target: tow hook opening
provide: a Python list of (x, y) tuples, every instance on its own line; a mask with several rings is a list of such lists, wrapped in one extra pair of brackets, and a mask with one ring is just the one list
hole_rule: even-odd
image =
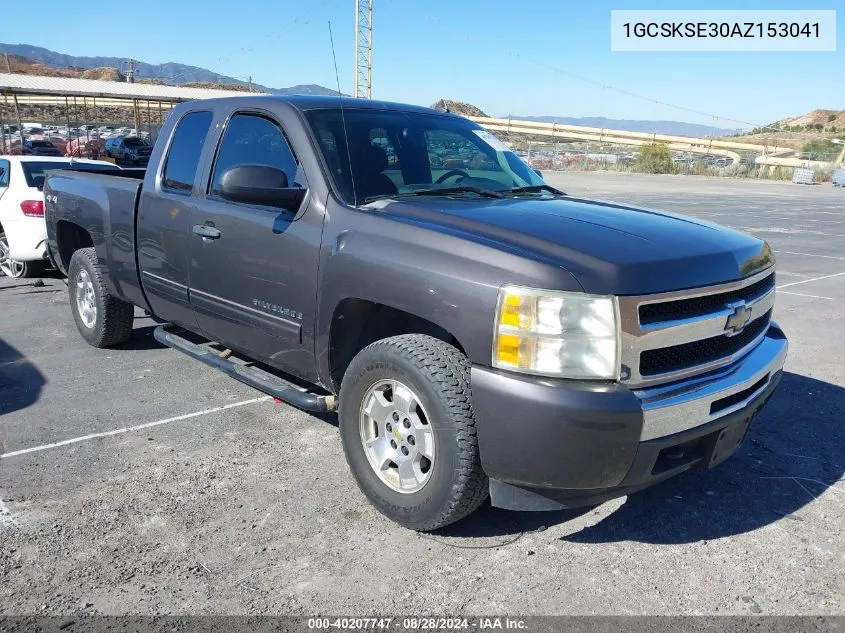
[(701, 437), (694, 440), (670, 446), (665, 448), (660, 451), (651, 472), (652, 475), (658, 475), (665, 472), (690, 465), (698, 461), (704, 457), (704, 453), (701, 443)]

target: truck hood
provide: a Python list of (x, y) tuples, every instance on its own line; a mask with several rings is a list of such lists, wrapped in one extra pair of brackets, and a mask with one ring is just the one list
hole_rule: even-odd
[(453, 234), (559, 266), (573, 275), (587, 293), (625, 295), (655, 293), (716, 284), (739, 279), (771, 265), (774, 260), (767, 244), (759, 239), (721, 226), (671, 213), (570, 197), (540, 198), (523, 198), (497, 199), (422, 198), (380, 201), (371, 205), (394, 219)]

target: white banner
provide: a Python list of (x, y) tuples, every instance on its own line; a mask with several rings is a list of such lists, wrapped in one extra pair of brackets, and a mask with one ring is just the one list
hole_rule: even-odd
[(836, 10), (611, 10), (611, 51), (730, 51), (734, 52), (757, 51), (836, 51)]

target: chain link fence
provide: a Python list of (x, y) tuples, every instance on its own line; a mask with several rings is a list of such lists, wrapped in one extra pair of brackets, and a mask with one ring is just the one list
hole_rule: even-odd
[[(755, 160), (761, 154), (750, 152), (739, 152), (739, 162), (728, 156), (669, 150), (669, 160), (662, 169), (645, 168), (639, 159), (640, 153), (639, 148), (616, 144), (550, 143), (530, 141), (510, 141), (511, 148), (535, 169), (559, 171), (603, 171), (645, 173), (669, 173), (676, 174), (792, 180), (794, 167), (756, 165)], [(839, 155), (835, 153), (810, 153), (798, 152), (793, 156), (800, 160), (829, 162), (830, 169), (815, 169), (815, 182), (830, 182), (834, 169), (833, 164)]]

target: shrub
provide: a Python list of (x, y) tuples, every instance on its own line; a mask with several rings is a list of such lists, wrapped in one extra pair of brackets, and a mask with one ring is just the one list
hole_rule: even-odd
[(641, 146), (634, 164), (635, 171), (642, 173), (662, 174), (671, 173), (674, 171), (671, 153), (669, 147), (665, 143), (654, 142)]
[(815, 155), (836, 154), (839, 146), (827, 139), (814, 139), (803, 144), (802, 149), (804, 153)]

